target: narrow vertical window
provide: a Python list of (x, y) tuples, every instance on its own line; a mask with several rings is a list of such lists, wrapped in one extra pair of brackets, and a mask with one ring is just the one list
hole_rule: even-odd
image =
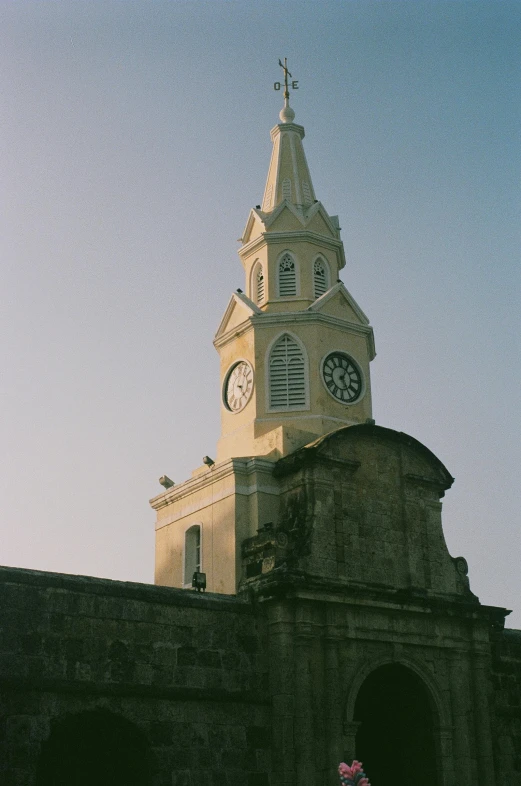
[(282, 195), (283, 199), (291, 201), (292, 195), (292, 186), (290, 178), (285, 178), (282, 183)]
[(274, 185), (270, 184), (267, 190), (264, 202), (263, 209), (266, 210), (270, 210), (272, 206), (273, 186)]
[(329, 272), (327, 264), (322, 258), (317, 258), (314, 263), (313, 273), (314, 287), (314, 295), (315, 299), (319, 297), (329, 289)]
[(185, 531), (184, 556), (184, 568), (183, 585), (186, 587), (191, 587), (193, 574), (201, 571), (201, 526), (197, 523)]
[(265, 293), (265, 285), (263, 268), (261, 264), (259, 263), (256, 268), (254, 277), (255, 297), (255, 301), (257, 305), (261, 305), (264, 301)]
[(289, 253), (285, 253), (279, 263), (278, 276), (278, 282), (279, 296), (284, 297), (295, 296), (297, 293), (296, 278), (296, 269), (295, 262)]
[(306, 370), (304, 354), (302, 348), (292, 336), (285, 334), (272, 346), (269, 361), (269, 395), (270, 409), (290, 409), (306, 407)]

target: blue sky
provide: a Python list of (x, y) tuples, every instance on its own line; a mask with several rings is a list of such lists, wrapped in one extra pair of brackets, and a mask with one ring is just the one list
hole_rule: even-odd
[(457, 478), (444, 503), (444, 532), (451, 555), (467, 557), (471, 587), (483, 603), (514, 608), (508, 624), (521, 626), (519, 435), (520, 427), (520, 49), (521, 4), (517, 2), (175, 2), (1, 1), (0, 6), (0, 63), (3, 71), (1, 131), (2, 148), (1, 283), (0, 563), (138, 581), (152, 581), (154, 530), (148, 499), (160, 491), (156, 478), (165, 473), (179, 482), (215, 450), (219, 429), (219, 364), (211, 342), (231, 292), (244, 281), (236, 249), (250, 208), (261, 201), (271, 149), (269, 130), (277, 121), (282, 95), (272, 90), (284, 55), (300, 86), (291, 102), (306, 131), (305, 148), (316, 192), (330, 214), (339, 214), (348, 263), (341, 277), (374, 326), (377, 352), (371, 373), (375, 422), (411, 434), (428, 446)]

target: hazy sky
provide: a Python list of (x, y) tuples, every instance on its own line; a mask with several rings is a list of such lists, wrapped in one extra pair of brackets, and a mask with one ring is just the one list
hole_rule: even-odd
[(520, 75), (521, 2), (262, 2), (144, 1), (0, 0), (0, 62), (3, 74), (0, 127), (2, 153), (0, 358), (1, 362), (0, 564), (148, 582), (153, 580), (154, 515), (147, 502), (161, 490), (156, 478), (165, 473), (180, 483), (214, 450), (219, 431), (220, 386), (213, 337), (232, 290), (245, 284), (236, 249), (250, 208), (261, 201), (271, 152), (270, 129), (277, 121), (282, 97), (272, 89), (280, 74), (277, 60), (285, 55), (301, 89), (292, 98), (297, 121), (306, 127), (305, 149), (317, 195), (330, 214), (339, 214), (348, 263), (341, 277), (374, 325), (377, 353), (372, 369), (374, 416), (378, 424), (409, 433), (429, 447), (457, 479), (444, 501), (444, 531), (450, 554), (468, 558), (471, 587), (483, 603), (515, 609), (507, 624), (521, 628), (520, 443)]

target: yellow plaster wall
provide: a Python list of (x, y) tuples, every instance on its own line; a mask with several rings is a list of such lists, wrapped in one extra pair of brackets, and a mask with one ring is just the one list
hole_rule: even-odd
[[(191, 493), (184, 494), (170, 504), (158, 510), (156, 529), (156, 560), (155, 583), (168, 586), (183, 587), (184, 542), (186, 529), (198, 523), (202, 528), (201, 546), (202, 570), (207, 575), (207, 591), (235, 593), (235, 497), (233, 491), (233, 478), (224, 478), (213, 482), (209, 476), (209, 482), (197, 488)], [(182, 487), (178, 487), (178, 491), (183, 491)]]
[(244, 540), (255, 535), (260, 526), (270, 521), (276, 522), (278, 514), (278, 483), (272, 476), (272, 465), (264, 463), (258, 470), (251, 468), (251, 463), (239, 462), (239, 467), (231, 462), (224, 465), (226, 472), (219, 472), (223, 465), (216, 465), (207, 471), (207, 476), (201, 484), (188, 481), (177, 488), (172, 502), (157, 509), (156, 538), (156, 562), (155, 583), (168, 586), (183, 587), (184, 544), (186, 531), (194, 524), (201, 525), (202, 570), (207, 576), (207, 591), (234, 595), (240, 578), (241, 564), (241, 545)]
[[(254, 334), (250, 324), (247, 330), (219, 349), (220, 357), (220, 366), (221, 392), (219, 405), (221, 414), (221, 436), (243, 430), (247, 424), (251, 422), (255, 416), (256, 408), (258, 376), (255, 372), (253, 391), (249, 402), (243, 410), (237, 413), (229, 411), (224, 405), (223, 399), (224, 391), (223, 386), (230, 368), (240, 359), (248, 360), (255, 369)], [(234, 455), (251, 455), (247, 452)], [(219, 461), (224, 457), (218, 456)]]

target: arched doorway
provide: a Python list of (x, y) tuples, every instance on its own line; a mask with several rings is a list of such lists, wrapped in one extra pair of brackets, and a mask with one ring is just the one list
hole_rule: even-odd
[(150, 786), (148, 747), (146, 740), (137, 727), (121, 717), (102, 708), (73, 715), (64, 716), (52, 724), (51, 733), (48, 739), (42, 746), (35, 786), (140, 786)]
[(354, 721), (359, 724), (356, 736), (356, 758), (361, 760), (372, 786), (438, 786), (438, 780), (433, 728), (433, 710), (428, 692), (423, 682), (413, 671), (399, 664), (390, 664), (379, 667), (366, 678), (358, 693), (354, 710)]

